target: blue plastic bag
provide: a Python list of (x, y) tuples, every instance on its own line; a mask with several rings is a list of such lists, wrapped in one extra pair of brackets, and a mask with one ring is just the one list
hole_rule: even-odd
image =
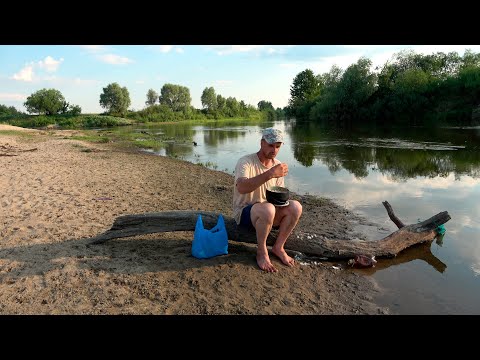
[(197, 258), (201, 259), (210, 258), (215, 256), (228, 254), (228, 237), (224, 221), (223, 216), (219, 215), (217, 223), (211, 230), (204, 229), (201, 215), (198, 215), (197, 221), (194, 234), (194, 238), (192, 244), (192, 255)]

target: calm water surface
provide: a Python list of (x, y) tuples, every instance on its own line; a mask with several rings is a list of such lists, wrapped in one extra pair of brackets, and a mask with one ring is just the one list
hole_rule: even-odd
[(300, 194), (312, 194), (330, 198), (336, 202), (376, 223), (378, 227), (362, 229), (373, 239), (380, 239), (398, 229), (388, 217), (381, 201), (388, 200), (397, 215), (405, 224), (415, 223), (447, 210), (452, 219), (445, 224), (446, 233), (440, 241), (407, 249), (394, 259), (381, 259), (374, 269), (357, 270), (371, 275), (383, 289), (382, 295), (375, 299), (380, 305), (389, 306), (392, 314), (480, 314), (480, 128), (444, 128), (433, 131), (423, 129), (391, 130), (387, 132), (346, 134), (327, 132), (314, 126), (283, 122), (276, 122), (259, 125), (211, 126), (168, 125), (130, 129), (124, 131), (145, 131), (168, 139), (165, 147), (154, 150), (157, 155), (178, 157), (194, 163), (201, 163), (211, 168), (233, 174), (237, 159), (244, 154), (256, 152), (260, 145), (261, 129), (272, 125), (285, 131), (287, 138), (277, 158), (289, 164), (289, 174), (285, 180), (287, 187)]

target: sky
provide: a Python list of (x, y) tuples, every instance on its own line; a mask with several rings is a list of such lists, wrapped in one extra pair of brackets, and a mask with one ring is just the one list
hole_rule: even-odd
[(106, 110), (99, 105), (100, 95), (105, 87), (114, 82), (128, 89), (131, 101), (130, 110), (144, 109), (147, 91), (153, 88), (159, 95), (163, 85), (169, 83), (189, 87), (193, 107), (202, 109), (201, 96), (205, 87), (214, 87), (216, 93), (226, 98), (232, 97), (256, 107), (261, 100), (270, 101), (275, 108), (287, 106), (293, 80), (298, 73), (310, 68), (315, 74), (327, 73), (334, 64), (344, 70), (363, 56), (372, 60), (373, 67), (384, 64), (400, 51), (410, 49), (416, 53), (427, 54), (456, 51), (462, 57), (466, 48), (480, 53), (480, 45), (270, 45), (79, 45), (0, 45), (0, 104), (13, 107), (23, 112), (27, 112), (23, 104), (28, 96), (42, 89), (55, 89), (60, 91), (68, 103), (81, 106), (82, 113), (101, 113)]

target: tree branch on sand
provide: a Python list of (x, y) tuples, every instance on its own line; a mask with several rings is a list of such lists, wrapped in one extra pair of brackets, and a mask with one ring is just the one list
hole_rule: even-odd
[[(399, 229), (382, 239), (378, 240), (333, 240), (313, 232), (304, 231), (297, 226), (290, 236), (285, 246), (286, 250), (298, 251), (304, 254), (333, 259), (349, 259), (358, 254), (363, 254), (378, 257), (394, 257), (401, 251), (413, 245), (434, 240), (437, 234), (436, 228), (450, 220), (451, 218), (447, 211), (441, 212), (424, 221), (415, 224), (405, 225), (396, 217), (389, 203), (385, 201), (383, 203), (391, 220), (396, 224)], [(115, 238), (120, 238), (152, 233), (179, 231), (194, 231), (198, 215), (201, 215), (205, 228), (211, 228), (216, 225), (219, 214), (215, 212), (182, 210), (118, 216), (109, 230), (91, 239), (90, 244), (100, 244)], [(256, 233), (238, 228), (233, 218), (223, 215), (229, 240), (256, 244)], [(273, 245), (279, 231), (273, 230), (267, 240), (267, 245)]]
[(14, 152), (30, 152), (38, 150), (36, 149), (38, 148), (26, 149), (19, 149), (14, 146), (8, 145), (0, 145), (0, 150), (5, 152), (0, 152), (0, 156), (17, 156), (19, 155)]

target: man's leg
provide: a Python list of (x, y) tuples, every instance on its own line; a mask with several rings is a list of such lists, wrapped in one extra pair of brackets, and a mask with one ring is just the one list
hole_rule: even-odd
[(284, 246), (289, 236), (297, 224), (302, 213), (302, 205), (298, 201), (290, 200), (289, 202), (289, 206), (285, 207), (278, 207), (275, 216), (273, 225), (280, 225), (278, 235), (275, 243), (272, 248), (272, 252), (287, 266), (294, 266), (295, 262), (284, 250)]
[(277, 270), (270, 261), (266, 244), (267, 238), (272, 228), (275, 215), (275, 208), (272, 204), (264, 202), (266, 203), (255, 203), (251, 209), (251, 214), (250, 214), (252, 223), (256, 230), (257, 244), (257, 253), (256, 258), (258, 266), (263, 270), (267, 272), (277, 272)]

